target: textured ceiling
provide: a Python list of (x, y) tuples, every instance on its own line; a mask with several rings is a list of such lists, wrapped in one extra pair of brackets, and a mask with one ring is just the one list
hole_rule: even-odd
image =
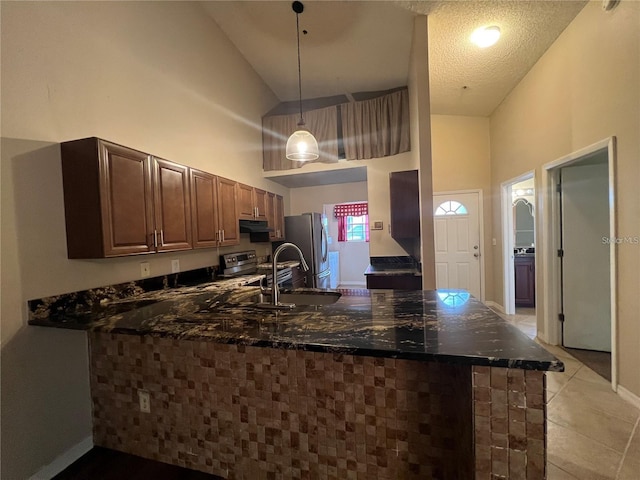
[[(489, 116), (585, 5), (586, 0), (490, 1), (305, 1), (305, 10), (300, 16), (303, 99), (365, 91), (382, 90), (407, 84), (413, 21), (416, 14), (429, 14), (429, 60), (432, 113)], [(295, 18), (290, 1), (222, 1), (202, 2), (204, 7), (281, 101), (296, 100), (298, 95)], [(500, 41), (492, 47), (481, 49), (467, 41), (471, 32), (481, 25), (498, 25), (503, 33)]]

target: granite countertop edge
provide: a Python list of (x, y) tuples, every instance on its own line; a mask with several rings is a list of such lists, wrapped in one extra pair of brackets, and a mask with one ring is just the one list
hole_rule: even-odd
[(211, 284), (140, 296), (135, 302), (150, 302), (144, 306), (115, 314), (108, 310), (47, 318), (30, 318), (29, 325), (109, 333), (208, 341), (225, 344), (292, 349), (472, 365), (514, 368), (529, 370), (563, 371), (563, 363), (471, 296), (468, 304), (460, 309), (442, 307), (436, 291), (405, 292), (388, 290), (366, 291), (339, 290), (343, 295), (337, 303), (320, 307), (300, 307), (293, 311), (273, 313), (256, 308), (248, 299), (259, 292), (258, 287), (234, 287), (225, 283), (226, 287)]
[(413, 267), (407, 266), (403, 267), (393, 266), (375, 266), (370, 264), (367, 268), (364, 273), (365, 276), (369, 275), (392, 276), (421, 276), (422, 274), (417, 267)]

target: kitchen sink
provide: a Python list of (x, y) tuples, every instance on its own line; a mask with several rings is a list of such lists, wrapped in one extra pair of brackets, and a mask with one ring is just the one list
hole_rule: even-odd
[[(286, 304), (282, 306), (286, 308), (289, 303), (288, 309), (294, 306), (321, 306), (336, 303), (341, 296), (341, 293), (328, 291), (292, 291), (288, 292), (280, 292), (279, 299), (281, 304)], [(272, 295), (261, 293), (251, 298), (252, 303), (256, 303), (258, 307), (265, 308), (279, 308), (270, 304)]]

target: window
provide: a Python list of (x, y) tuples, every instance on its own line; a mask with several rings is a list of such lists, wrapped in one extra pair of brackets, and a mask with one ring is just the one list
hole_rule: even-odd
[(367, 241), (368, 221), (368, 215), (363, 215), (359, 216), (346, 216), (346, 242), (359, 241)]
[(364, 202), (356, 202), (358, 203), (340, 204), (334, 206), (334, 215), (338, 220), (338, 242), (369, 242), (369, 236), (368, 204)]
[(453, 200), (451, 201), (446, 201), (441, 204), (436, 208), (435, 212), (435, 216), (454, 215), (467, 215), (468, 212), (465, 206), (458, 202)]

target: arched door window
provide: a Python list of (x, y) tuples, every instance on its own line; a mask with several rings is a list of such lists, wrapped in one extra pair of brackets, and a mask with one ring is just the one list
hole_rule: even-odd
[(435, 216), (456, 215), (468, 215), (468, 211), (466, 207), (462, 204), (454, 200), (448, 200), (440, 204), (435, 210)]

